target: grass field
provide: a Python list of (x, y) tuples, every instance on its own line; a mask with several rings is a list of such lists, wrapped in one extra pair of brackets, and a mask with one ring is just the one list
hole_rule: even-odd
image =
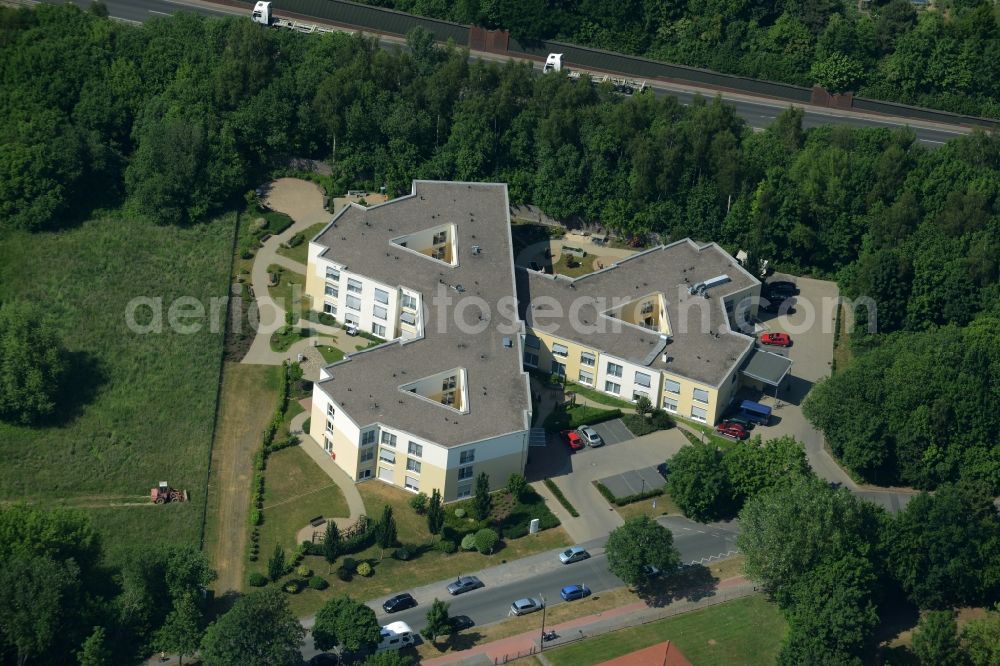
[(563, 254), (553, 266), (553, 273), (573, 278), (582, 276), (594, 272), (594, 263), (595, 257), (591, 256), (587, 256), (582, 258), (574, 258), (574, 266), (570, 268), (569, 261), (570, 254)]
[[(41, 503), (65, 501), (91, 512), (112, 553), (121, 540), (141, 534), (145, 543), (198, 543), (204, 510), (206, 477), (220, 368), (224, 309), (221, 300), (215, 303), (218, 313), (214, 333), (207, 320), (215, 299), (226, 296), (235, 215), (181, 229), (113, 215), (55, 233), (7, 233), (0, 247), (0, 302), (19, 298), (42, 303), (61, 328), (64, 341), (72, 356), (71, 397), (60, 405), (57, 420), (46, 427), (32, 428), (0, 424), (0, 454), (6, 462), (0, 469), (0, 500), (25, 500)], [(148, 499), (149, 489), (161, 480), (190, 491), (192, 503), (176, 507), (108, 507), (107, 496)], [(162, 300), (162, 331), (138, 334), (126, 326), (126, 310), (130, 300), (139, 296)], [(192, 297), (205, 308), (206, 318), (183, 321), (203, 323), (199, 331), (187, 334), (170, 330), (168, 314), (169, 306), (182, 295)], [(154, 323), (150, 307), (136, 309), (135, 321), (140, 324)]]
[[(657, 497), (646, 499), (622, 506), (612, 506), (624, 520), (641, 515), (646, 515), (653, 518), (663, 515), (682, 515), (681, 511), (673, 501), (669, 494), (665, 493)], [(656, 504), (655, 509), (653, 506), (654, 499)]]
[(287, 248), (279, 247), (277, 253), (300, 263), (306, 266), (307, 260), (309, 241), (328, 223), (318, 223), (307, 228), (301, 232), (304, 237), (304, 241), (295, 247)]
[(566, 382), (565, 391), (572, 392), (589, 400), (613, 407), (621, 408), (623, 411), (630, 410), (634, 411), (635, 407), (635, 403), (611, 396), (583, 385), (572, 382)]
[(305, 275), (284, 269), (276, 264), (268, 266), (268, 272), (279, 274), (278, 284), (268, 288), (272, 298), (278, 306), (287, 312), (289, 307), (293, 307), (297, 304), (301, 304), (298, 311), (300, 315), (309, 308), (307, 303), (302, 301), (308, 298), (305, 295)]
[(753, 595), (716, 605), (709, 608), (665, 619), (590, 639), (566, 647), (545, 651), (545, 658), (554, 666), (590, 666), (666, 640), (678, 646), (690, 662), (698, 666), (769, 666), (774, 663), (787, 627), (776, 605), (766, 601), (762, 595)]

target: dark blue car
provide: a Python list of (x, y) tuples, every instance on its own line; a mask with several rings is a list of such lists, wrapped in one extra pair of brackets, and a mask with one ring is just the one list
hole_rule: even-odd
[(590, 595), (590, 590), (585, 585), (579, 584), (581, 585), (570, 585), (562, 588), (560, 594), (564, 601), (570, 601), (583, 598)]

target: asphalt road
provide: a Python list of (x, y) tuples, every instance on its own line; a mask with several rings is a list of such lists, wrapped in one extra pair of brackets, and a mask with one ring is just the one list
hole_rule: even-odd
[[(919, 141), (930, 147), (939, 147), (949, 140), (970, 131), (962, 126), (950, 127), (934, 123), (915, 123), (911, 120), (846, 111), (806, 108), (802, 125), (808, 128), (824, 125), (844, 125), (854, 127), (880, 127), (897, 128), (905, 126), (912, 127)], [(755, 129), (765, 129), (789, 104), (781, 101), (705, 89), (700, 91), (694, 86), (656, 82), (650, 86), (657, 95), (671, 94), (684, 104), (689, 104), (696, 94), (711, 96), (721, 94), (722, 98), (735, 107), (736, 113)], [(217, 5), (197, 0), (104, 0), (114, 18), (137, 22), (143, 22), (153, 17), (169, 15), (178, 11), (189, 11), (204, 15), (217, 16), (248, 15), (248, 10)], [(502, 61), (504, 57), (491, 54), (480, 54), (471, 57)], [(382, 39), (383, 47), (399, 44), (399, 40)], [(88, 7), (91, 0), (72, 0), (77, 6)], [(53, 4), (61, 4), (64, 0), (41, 0)]]
[[(414, 631), (419, 631), (426, 625), (426, 614), (434, 597), (450, 603), (450, 614), (469, 616), (477, 626), (500, 621), (507, 617), (512, 601), (525, 597), (544, 597), (548, 607), (563, 603), (581, 603), (562, 601), (558, 593), (563, 586), (577, 583), (585, 584), (596, 595), (606, 590), (622, 586), (623, 582), (609, 571), (603, 549), (606, 537), (582, 544), (592, 555), (589, 559), (567, 565), (560, 564), (556, 550), (481, 571), (463, 573), (476, 575), (485, 583), (485, 587), (453, 597), (448, 594), (445, 581), (416, 589), (400, 588), (397, 592), (410, 591), (418, 601), (418, 606), (388, 616), (381, 609), (382, 598), (371, 601), (368, 605), (376, 610), (381, 626), (395, 621), (405, 621)], [(660, 517), (659, 522), (671, 530), (683, 564), (706, 564), (710, 559), (719, 559), (736, 554), (735, 541), (739, 527), (734, 524), (703, 525), (680, 517)], [(303, 654), (307, 659), (316, 653), (312, 646), (312, 637), (308, 635), (303, 645)], [(302, 623), (308, 627), (312, 627), (312, 617)]]

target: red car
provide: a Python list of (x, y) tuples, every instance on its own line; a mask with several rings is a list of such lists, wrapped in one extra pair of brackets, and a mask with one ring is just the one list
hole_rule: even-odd
[(749, 433), (747, 431), (742, 425), (731, 422), (723, 422), (716, 427), (716, 432), (719, 434), (728, 436), (740, 440), (745, 439)]
[(585, 448), (585, 444), (579, 434), (574, 430), (566, 430), (561, 433), (566, 440), (571, 450), (575, 451)]
[(785, 333), (763, 333), (760, 338), (760, 342), (765, 345), (785, 347), (791, 346), (791, 340), (789, 335)]

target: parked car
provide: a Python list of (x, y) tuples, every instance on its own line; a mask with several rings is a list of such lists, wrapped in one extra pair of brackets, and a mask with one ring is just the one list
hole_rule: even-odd
[(358, 330), (355, 325), (350, 324), (345, 327), (346, 335), (351, 336), (358, 336)]
[(566, 430), (561, 433), (566, 440), (571, 450), (576, 451), (585, 448), (586, 445), (578, 433), (573, 430)]
[(669, 469), (668, 464), (664, 462), (657, 465), (657, 471), (664, 479), (668, 479)]
[(604, 444), (603, 440), (596, 430), (589, 426), (583, 426), (578, 429), (579, 434), (586, 443), (588, 445), (592, 447), (598, 447)]
[(578, 546), (573, 546), (560, 553), (559, 558), (563, 564), (568, 564), (590, 558), (590, 554), (583, 548)]
[(662, 573), (659, 568), (652, 564), (646, 564), (641, 567), (642, 572), (649, 578), (653, 578), (658, 576)]
[(738, 414), (737, 415), (727, 416), (724, 420), (727, 422), (734, 423), (742, 426), (745, 430), (750, 431), (755, 427), (756, 423)]
[(716, 428), (716, 432), (719, 434), (731, 437), (740, 440), (744, 439), (748, 436), (748, 432), (741, 425), (731, 422), (721, 422)]
[(765, 345), (785, 347), (791, 346), (791, 337), (786, 333), (782, 333), (765, 333), (761, 335), (760, 342)]
[(408, 593), (402, 593), (392, 597), (384, 602), (382, 606), (384, 611), (387, 613), (392, 613), (416, 606), (418, 602)]
[(461, 576), (447, 586), (448, 592), (452, 595), (458, 595), (484, 586), (481, 580), (474, 576)]
[(761, 310), (768, 313), (776, 313), (793, 314), (795, 311), (793, 307), (795, 301), (794, 297), (786, 297), (772, 296), (763, 301), (761, 306)]
[(799, 294), (799, 289), (795, 283), (788, 281), (775, 281), (764, 284), (769, 299), (775, 299), (776, 297), (785, 298)]
[(518, 616), (535, 612), (542, 609), (544, 605), (542, 602), (534, 598), (522, 598), (512, 603), (510, 610), (511, 613)]
[(472, 627), (476, 624), (469, 616), (465, 615), (459, 615), (449, 617), (449, 626), (453, 632), (458, 632)]
[(591, 592), (588, 587), (582, 584), (574, 584), (562, 588), (560, 592), (561, 598), (565, 601), (570, 601), (583, 598), (590, 595)]

